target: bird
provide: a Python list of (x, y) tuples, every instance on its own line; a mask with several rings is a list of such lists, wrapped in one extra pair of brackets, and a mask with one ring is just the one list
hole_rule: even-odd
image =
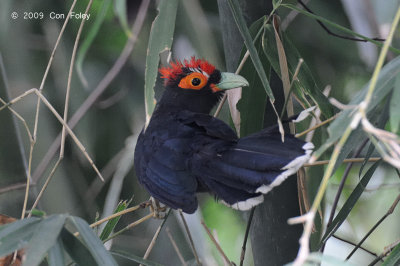
[(148, 125), (141, 132), (136, 143), (134, 158), (134, 166), (137, 178), (154, 199), (174, 209), (179, 209), (188, 214), (194, 213), (198, 207), (197, 193), (208, 192), (220, 202), (234, 209), (245, 211), (263, 202), (264, 195), (283, 182), (287, 177), (296, 173), (301, 166), (308, 161), (314, 147), (311, 142), (307, 142), (285, 133), (285, 141), (282, 143), (281, 135), (275, 127), (267, 128), (253, 134), (239, 138), (233, 129), (223, 121), (210, 115), (210, 111), (216, 106), (228, 89), (249, 86), (248, 80), (239, 75), (221, 71), (204, 59), (193, 57), (182, 61), (176, 60), (159, 69), (165, 89), (155, 108)]

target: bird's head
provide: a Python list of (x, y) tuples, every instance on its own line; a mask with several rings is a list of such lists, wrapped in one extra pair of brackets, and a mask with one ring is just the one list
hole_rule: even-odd
[(172, 62), (169, 66), (160, 68), (161, 78), (165, 79), (164, 83), (166, 90), (165, 95), (163, 100), (167, 105), (181, 107), (181, 108), (196, 112), (209, 113), (214, 105), (218, 102), (221, 97), (226, 90), (249, 85), (246, 79), (239, 75), (225, 72), (221, 72), (211, 64), (204, 60), (193, 57), (189, 60)]

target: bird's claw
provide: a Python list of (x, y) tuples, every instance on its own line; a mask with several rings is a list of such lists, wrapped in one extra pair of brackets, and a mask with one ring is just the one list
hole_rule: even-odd
[(153, 217), (159, 219), (164, 219), (166, 215), (167, 207), (158, 201), (158, 200), (151, 197), (150, 203), (151, 201), (150, 208), (153, 214)]

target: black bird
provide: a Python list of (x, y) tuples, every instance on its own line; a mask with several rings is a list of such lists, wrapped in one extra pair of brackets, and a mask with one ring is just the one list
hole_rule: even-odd
[(302, 141), (289, 134), (285, 134), (285, 142), (281, 142), (281, 136), (276, 129), (266, 129), (251, 135), (241, 138), (224, 122), (208, 114), (220, 100), (225, 90), (249, 85), (247, 81), (239, 75), (221, 72), (206, 61), (192, 57), (189, 61), (171, 63), (169, 67), (161, 68), (160, 72), (165, 81), (165, 90), (156, 107), (148, 126), (142, 130), (136, 146), (134, 164), (138, 179), (154, 198), (174, 209), (181, 209), (187, 213), (194, 213), (198, 206), (196, 192), (209, 192), (226, 205), (239, 210), (247, 210), (263, 202), (263, 195), (282, 182), (289, 176), (295, 173), (309, 159), (314, 144)]

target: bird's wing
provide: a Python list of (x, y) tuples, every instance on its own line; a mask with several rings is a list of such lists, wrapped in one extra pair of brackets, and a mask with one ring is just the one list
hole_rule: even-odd
[(192, 213), (196, 210), (198, 205), (196, 196), (197, 182), (195, 178), (191, 176), (187, 169), (187, 156), (186, 154), (189, 140), (182, 138), (163, 138), (160, 132), (155, 131), (153, 132), (146, 132), (146, 138), (143, 134), (139, 137), (135, 153), (135, 167), (139, 181), (143, 184), (153, 197), (159, 200), (163, 203), (175, 209), (181, 209), (187, 213)]
[(235, 141), (238, 139), (236, 134), (231, 127), (221, 120), (207, 114), (194, 113), (187, 111), (183, 111), (179, 114), (178, 119), (182, 124), (187, 125), (193, 128), (195, 128), (201, 133), (207, 136), (228, 141)]
[(280, 184), (289, 176), (293, 174), (309, 159), (313, 146), (312, 144), (295, 138), (291, 135), (286, 135), (284, 144), (282, 142), (279, 133), (264, 131), (263, 133), (259, 133), (240, 139), (236, 142), (227, 142), (219, 145), (217, 149), (215, 145), (205, 145), (201, 151), (194, 155), (192, 169), (199, 180), (203, 183), (221, 199), (228, 205), (241, 210), (246, 210), (262, 202), (263, 199), (261, 195), (267, 193), (274, 187)]

